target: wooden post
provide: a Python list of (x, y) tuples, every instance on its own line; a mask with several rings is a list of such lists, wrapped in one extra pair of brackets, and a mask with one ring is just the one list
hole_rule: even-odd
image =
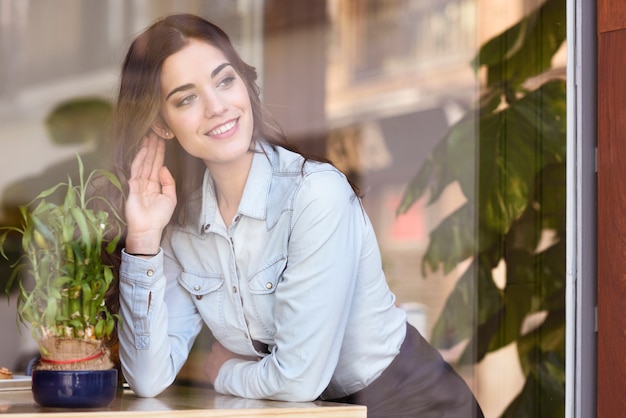
[(597, 0), (598, 56), (598, 145), (598, 216), (597, 276), (598, 280), (598, 371), (597, 383), (598, 417), (621, 417), (626, 409), (626, 315), (626, 70), (626, 3), (622, 0)]

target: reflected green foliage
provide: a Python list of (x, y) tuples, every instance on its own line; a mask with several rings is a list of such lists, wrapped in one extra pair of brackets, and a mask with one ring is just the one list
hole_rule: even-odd
[[(504, 32), (483, 45), (473, 63), (476, 69), (487, 68), (487, 83), (475, 107), (453, 126), (434, 150), (406, 189), (397, 213), (405, 213), (419, 198), (426, 197), (429, 203), (436, 201), (448, 185), (457, 182), (468, 201), (444, 220), (430, 235), (429, 246), (423, 258), (423, 271), (441, 269), (447, 274), (464, 261), (471, 259), (471, 263), (450, 295), (433, 331), (432, 341), (437, 347), (448, 348), (469, 340), (458, 363), (469, 364), (481, 361), (487, 353), (497, 350), (513, 342), (517, 343), (520, 363), (526, 378), (525, 387), (502, 415), (508, 417), (560, 417), (564, 416), (565, 314), (566, 129), (566, 85), (563, 79), (537, 77), (551, 68), (551, 59), (564, 42), (566, 33), (566, 0), (546, 0), (543, 5)], [(495, 284), (494, 268), (505, 265), (505, 286)], [(530, 317), (536, 318), (534, 327), (523, 327)]]
[[(78, 97), (60, 103), (51, 110), (43, 122), (49, 139), (57, 146), (75, 146), (80, 145), (84, 147), (92, 144), (93, 150), (81, 152), (81, 156), (87, 172), (101, 166), (106, 153), (104, 148), (108, 122), (112, 113), (112, 102), (96, 97)], [(74, 158), (60, 161), (51, 161), (48, 167), (32, 167), (35, 175), (21, 179), (8, 185), (2, 193), (2, 209), (4, 213), (4, 223), (9, 224), (15, 224), (20, 220), (19, 206), (30, 203), (40, 191), (47, 189), (66, 179), (69, 174), (75, 182), (77, 181)], [(62, 202), (63, 193), (58, 192), (47, 199), (58, 203)]]
[(93, 141), (102, 142), (110, 116), (112, 112), (112, 103), (107, 100), (96, 97), (83, 97), (79, 98), (74, 98), (59, 104), (55, 107), (54, 111), (49, 114), (45, 121), (45, 125), (52, 141), (57, 145), (84, 144)]

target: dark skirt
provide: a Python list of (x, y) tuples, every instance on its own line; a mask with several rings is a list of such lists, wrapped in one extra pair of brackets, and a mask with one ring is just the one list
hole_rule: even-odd
[(465, 382), (427, 341), (419, 333), (413, 326), (407, 324), (407, 334), (398, 355), (380, 377), (359, 392), (333, 401), (367, 406), (367, 418), (415, 417), (424, 418), (439, 417), (480, 418), (485, 417), (474, 396)]

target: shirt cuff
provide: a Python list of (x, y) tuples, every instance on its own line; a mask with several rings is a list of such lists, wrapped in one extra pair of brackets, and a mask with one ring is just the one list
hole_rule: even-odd
[(163, 251), (160, 249), (156, 256), (146, 259), (130, 255), (124, 250), (122, 250), (122, 262), (120, 268), (120, 279), (146, 285), (150, 285), (159, 277), (163, 275)]

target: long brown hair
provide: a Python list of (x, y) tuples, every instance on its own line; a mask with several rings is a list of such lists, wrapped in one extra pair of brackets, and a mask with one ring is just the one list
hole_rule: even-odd
[[(296, 152), (295, 146), (288, 144), (280, 128), (261, 103), (256, 69), (244, 62), (234, 48), (227, 34), (217, 26), (198, 16), (190, 14), (176, 14), (163, 17), (151, 25), (133, 41), (123, 63), (118, 96), (112, 122), (111, 133), (111, 146), (113, 150), (113, 168), (125, 186), (129, 178), (131, 162), (138, 151), (144, 136), (149, 133), (152, 124), (159, 115), (161, 91), (160, 84), (161, 69), (165, 59), (186, 47), (192, 39), (206, 42), (221, 50), (235, 70), (244, 81), (250, 98), (253, 116), (253, 142), (261, 138), (271, 144), (281, 146)], [(172, 219), (181, 220), (181, 215), (186, 214), (185, 205), (190, 194), (200, 186), (205, 166), (203, 161), (186, 153), (176, 140), (167, 142), (166, 164), (176, 181), (179, 204)]]

